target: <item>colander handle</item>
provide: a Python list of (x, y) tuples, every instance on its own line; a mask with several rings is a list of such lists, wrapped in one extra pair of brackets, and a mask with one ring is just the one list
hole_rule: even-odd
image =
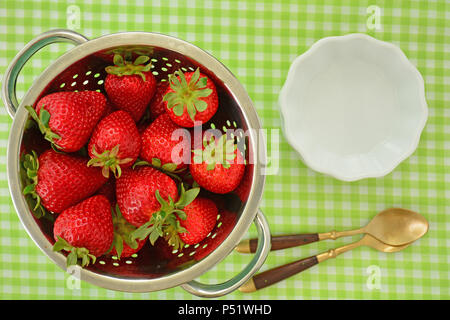
[(9, 115), (14, 118), (18, 105), (16, 94), (16, 83), (19, 73), (25, 64), (37, 51), (50, 44), (60, 42), (66, 42), (78, 45), (88, 41), (84, 36), (71, 30), (59, 29), (55, 29), (41, 34), (33, 39), (16, 55), (8, 67), (4, 75), (2, 87), (2, 99)]
[(266, 219), (260, 209), (258, 211), (254, 221), (258, 232), (258, 244), (255, 255), (251, 261), (241, 272), (231, 279), (223, 283), (217, 284), (204, 284), (194, 280), (180, 286), (188, 292), (197, 296), (209, 298), (219, 297), (227, 294), (237, 289), (247, 282), (261, 267), (269, 254), (271, 245), (271, 239), (270, 230)]

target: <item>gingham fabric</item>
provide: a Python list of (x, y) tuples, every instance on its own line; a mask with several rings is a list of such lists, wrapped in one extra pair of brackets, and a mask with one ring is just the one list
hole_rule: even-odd
[[(226, 65), (244, 85), (254, 102), (265, 129), (281, 129), (277, 99), (291, 62), (320, 38), (357, 32), (366, 33), (399, 46), (424, 77), (429, 117), (416, 152), (386, 177), (348, 183), (314, 172), (306, 166), (280, 133), (280, 142), (272, 145), (279, 148), (279, 169), (276, 175), (268, 175), (261, 207), (270, 223), (272, 234), (324, 232), (357, 228), (367, 223), (378, 211), (391, 207), (403, 207), (418, 211), (428, 219), (431, 226), (427, 235), (402, 252), (388, 254), (361, 247), (268, 288), (252, 294), (234, 292), (221, 299), (450, 299), (449, 246), (447, 235), (450, 229), (450, 134), (450, 4), (444, 0), (426, 1), (332, 1), (328, 0), (238, 1), (223, 0), (155, 1), (73, 1), (1, 0), (0, 5), (0, 71), (2, 75), (17, 52), (36, 35), (53, 28), (71, 28), (91, 38), (120, 31), (154, 31), (178, 37), (191, 42), (208, 51)], [(80, 288), (69, 285), (69, 276), (50, 261), (35, 245), (22, 226), (11, 203), (6, 174), (6, 150), (11, 120), (2, 106), (0, 113), (0, 299), (197, 299), (179, 288), (144, 294), (131, 294), (107, 290), (82, 282)], [(35, 78), (71, 45), (50, 45), (35, 55), (22, 71), (17, 84), (18, 95), (23, 96)], [(360, 239), (354, 238), (331, 240), (271, 253), (263, 266), (264, 270), (327, 250)], [(222, 282), (239, 272), (250, 260), (250, 256), (234, 253), (197, 280), (209, 283)], [(255, 227), (251, 227), (248, 237), (256, 235)], [(373, 12), (377, 12), (379, 20), (374, 19)]]

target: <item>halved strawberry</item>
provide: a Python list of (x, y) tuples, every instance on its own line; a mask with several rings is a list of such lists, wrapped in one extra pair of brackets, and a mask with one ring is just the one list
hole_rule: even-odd
[(193, 127), (209, 121), (216, 112), (218, 108), (218, 97), (216, 87), (212, 80), (205, 75), (201, 73), (198, 67), (195, 72), (188, 72), (184, 73), (180, 70), (169, 76), (170, 87), (169, 85), (163, 99), (166, 104), (167, 112), (172, 120), (179, 125), (183, 127)]
[(130, 167), (136, 160), (141, 150), (141, 141), (139, 133), (135, 123), (129, 114), (122, 110), (114, 112), (102, 119), (96, 127), (89, 142), (88, 148), (88, 152), (91, 159), (87, 164), (92, 166), (101, 167), (103, 175), (107, 178), (109, 177), (109, 172), (112, 171), (115, 177), (120, 177), (122, 169)]

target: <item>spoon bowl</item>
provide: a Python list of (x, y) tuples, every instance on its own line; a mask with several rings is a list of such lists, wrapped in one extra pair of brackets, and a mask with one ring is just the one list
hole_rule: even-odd
[(423, 216), (416, 212), (410, 210), (399, 208), (391, 208), (380, 212), (371, 220), (367, 226), (363, 228), (365, 233), (369, 234), (381, 241), (392, 246), (401, 246), (416, 240), (424, 235), (428, 231), (429, 225), (427, 220)]

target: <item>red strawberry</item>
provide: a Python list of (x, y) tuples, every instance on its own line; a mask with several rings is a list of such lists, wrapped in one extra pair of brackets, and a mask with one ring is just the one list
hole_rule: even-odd
[(141, 141), (139, 133), (134, 121), (128, 113), (122, 110), (119, 110), (103, 118), (96, 127), (89, 142), (88, 148), (88, 152), (91, 159), (88, 163), (88, 166), (92, 165), (102, 167), (103, 174), (107, 179), (109, 176), (109, 172), (112, 171), (116, 177), (120, 177), (122, 169), (130, 167), (136, 160), (141, 150)]
[(95, 263), (96, 258), (102, 255), (111, 247), (114, 237), (110, 203), (104, 196), (98, 195), (87, 199), (63, 211), (56, 219), (54, 225), (54, 237), (56, 241), (53, 248), (54, 252), (64, 250), (70, 252), (67, 258), (67, 266), (76, 264), (78, 259), (81, 259), (81, 266), (87, 266), (91, 260)]
[(175, 164), (177, 169), (185, 168), (190, 159), (190, 146), (191, 144), (189, 132), (172, 122), (169, 115), (166, 113), (161, 115), (145, 129), (141, 136), (142, 140), (142, 148), (140, 158), (150, 163), (154, 162), (155, 158), (163, 166), (167, 164)]
[(166, 104), (167, 112), (175, 123), (183, 127), (192, 127), (209, 121), (216, 112), (218, 108), (218, 97), (216, 88), (212, 80), (200, 72), (198, 67), (195, 72), (188, 72), (184, 73), (180, 70), (169, 76), (170, 87), (169, 85), (163, 99)]
[(109, 66), (105, 69), (108, 74), (105, 80), (105, 89), (109, 98), (114, 105), (119, 109), (129, 112), (136, 123), (143, 115), (147, 107), (155, 92), (156, 86), (156, 81), (151, 71), (150, 73), (151, 64), (144, 65), (150, 58), (147, 56), (140, 56), (133, 63), (126, 61), (119, 55), (114, 55), (114, 66)]
[(34, 110), (32, 106), (25, 106), (31, 116), (38, 124), (40, 130), (46, 139), (63, 151), (68, 152), (75, 152), (82, 148), (89, 138), (93, 130), (97, 123), (104, 114), (106, 106), (106, 100), (102, 93), (94, 91), (84, 91), (82, 92), (58, 92), (47, 95), (39, 100)]
[(91, 116), (99, 120), (105, 116), (111, 106), (110, 102), (106, 98), (102, 93), (95, 91), (89, 91), (85, 90), (87, 91), (74, 92), (81, 101), (82, 99), (86, 105), (87, 103), (90, 107)]
[(178, 189), (174, 181), (167, 175), (151, 167), (140, 167), (135, 170), (124, 170), (122, 177), (117, 180), (116, 184), (117, 202), (120, 210), (124, 218), (130, 223), (139, 228), (133, 232), (132, 239), (144, 239), (148, 237), (152, 246), (159, 237), (165, 237), (169, 244), (173, 245), (177, 250), (182, 242), (179, 241), (178, 233), (187, 231), (181, 227), (177, 215), (185, 216), (183, 208), (190, 204), (198, 194), (201, 189), (195, 188), (185, 191), (183, 186), (180, 184), (180, 195), (178, 195)]
[(162, 199), (169, 200), (169, 196), (175, 202), (178, 198), (178, 190), (176, 184), (170, 177), (159, 171), (151, 167), (139, 167), (135, 169), (127, 169), (122, 172), (122, 176), (116, 180), (116, 196), (120, 211), (125, 219), (134, 226), (139, 227), (149, 221), (154, 213), (159, 212), (161, 206), (156, 196), (156, 190)]
[(185, 219), (179, 219), (181, 227), (185, 228), (187, 232), (179, 233), (179, 236), (183, 243), (191, 245), (201, 242), (209, 234), (216, 224), (217, 218), (218, 210), (213, 201), (207, 198), (202, 198), (198, 197), (188, 205), (184, 207)]
[(149, 106), (150, 118), (153, 121), (162, 114), (163, 114), (167, 111), (166, 106), (164, 100), (163, 102), (163, 98), (169, 86), (169, 82), (168, 81), (164, 81), (162, 82), (158, 82), (156, 86), (156, 90), (154, 95), (151, 101)]
[(140, 156), (141, 159), (157, 166), (167, 167), (168, 171), (180, 170), (186, 167), (190, 160), (191, 141), (189, 132), (174, 123), (170, 119), (169, 115), (166, 113), (161, 115), (147, 127), (141, 135), (142, 141), (142, 148)]
[(214, 193), (223, 194), (228, 193), (237, 188), (243, 176), (245, 168), (244, 160), (242, 155), (232, 139), (227, 139), (225, 134), (218, 139), (213, 139), (206, 143), (200, 148), (195, 149), (192, 154), (192, 159), (189, 168), (193, 179), (203, 188)]
[(211, 232), (211, 236), (206, 238), (197, 249), (194, 255), (195, 260), (200, 260), (207, 256), (219, 246), (227, 237), (233, 229), (236, 223), (236, 214), (227, 210), (223, 210), (219, 212), (219, 218), (214, 228)]
[(36, 209), (41, 205), (52, 212), (60, 213), (64, 210), (95, 193), (107, 180), (102, 174), (100, 168), (87, 167), (87, 161), (83, 158), (56, 152), (51, 149), (46, 151), (37, 158), (35, 153), (25, 155), (23, 166), (27, 172), (29, 183), (22, 192), (26, 195), (29, 194), (37, 200)]
[(108, 254), (112, 256), (116, 256), (120, 259), (122, 257), (129, 257), (134, 254), (138, 252), (144, 245), (146, 241), (146, 238), (140, 240), (132, 239), (131, 236), (136, 229), (137, 228), (124, 219), (117, 204), (113, 210), (114, 237), (112, 250)]

